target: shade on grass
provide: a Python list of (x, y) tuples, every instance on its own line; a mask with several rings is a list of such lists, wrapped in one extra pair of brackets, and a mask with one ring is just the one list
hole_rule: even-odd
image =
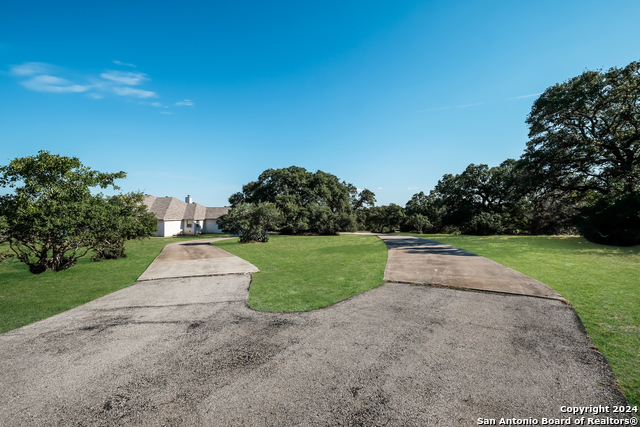
[[(175, 238), (157, 238), (128, 241), (125, 245), (127, 257), (119, 260), (111, 260), (94, 263), (90, 259), (91, 253), (78, 260), (77, 266), (58, 272), (48, 271), (39, 275), (32, 275), (25, 264), (19, 262), (15, 257), (6, 259), (0, 263), (0, 333), (52, 316), (133, 284), (160, 252), (166, 244), (195, 238), (186, 236)], [(7, 243), (0, 245), (1, 253), (11, 253)], [(199, 238), (217, 236), (206, 235)]]
[(580, 237), (556, 236), (483, 236), (419, 235), (419, 236), (455, 246), (486, 257), (541, 281), (555, 290), (572, 303), (590, 336), (598, 348), (607, 358), (620, 382), (625, 395), (633, 405), (640, 405), (640, 246), (630, 247), (615, 247), (593, 244)]
[(305, 311), (327, 306), (382, 284), (387, 257), (386, 245), (376, 236), (351, 235), (329, 236), (288, 236), (278, 235), (269, 237), (269, 243), (239, 244), (236, 239), (216, 242), (215, 245), (250, 262), (259, 268), (261, 272), (253, 275), (249, 296), (249, 307), (262, 311), (279, 312)]

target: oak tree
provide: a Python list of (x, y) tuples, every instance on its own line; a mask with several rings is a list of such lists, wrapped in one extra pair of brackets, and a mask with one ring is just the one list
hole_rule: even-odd
[[(0, 197), (0, 217), (5, 218), (2, 222), (2, 234), (19, 260), (27, 264), (31, 273), (40, 274), (47, 270), (61, 271), (75, 265), (78, 259), (86, 255), (91, 249), (116, 242), (113, 237), (123, 238), (140, 237), (152, 235), (156, 227), (145, 207), (139, 207), (136, 203), (141, 200), (139, 196), (115, 196), (105, 200), (102, 195), (93, 195), (90, 190), (95, 187), (119, 189), (113, 181), (126, 176), (125, 172), (105, 173), (92, 170), (84, 165), (76, 158), (50, 154), (46, 151), (40, 151), (38, 155), (14, 159), (6, 166), (0, 167), (0, 186), (14, 189), (12, 193)], [(123, 216), (126, 210), (121, 209), (123, 204), (128, 204), (130, 215)], [(132, 232), (131, 227), (139, 229)]]
[[(530, 126), (529, 139), (521, 163), (528, 176), (531, 185), (541, 194), (558, 194), (582, 201), (587, 206), (582, 210), (583, 218), (580, 222), (584, 236), (600, 236), (597, 240), (602, 243), (616, 244), (617, 238), (611, 237), (630, 233), (640, 236), (640, 215), (634, 211), (629, 211), (628, 206), (637, 206), (640, 199), (640, 62), (633, 62), (623, 68), (612, 68), (606, 71), (587, 71), (567, 81), (548, 88), (534, 103), (526, 122)], [(608, 231), (597, 228), (606, 223)], [(598, 220), (590, 217), (597, 214)], [(615, 223), (622, 225), (617, 230)]]

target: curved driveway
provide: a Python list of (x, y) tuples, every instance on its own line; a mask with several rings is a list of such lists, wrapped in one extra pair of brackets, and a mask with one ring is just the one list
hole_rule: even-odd
[(245, 274), (147, 280), (43, 321), (0, 335), (0, 383), (4, 391), (0, 404), (0, 425), (112, 425), (290, 426), (297, 425), (408, 426), (477, 425), (477, 418), (569, 418), (559, 410), (561, 406), (618, 405), (627, 404), (604, 357), (594, 348), (574, 310), (559, 300), (394, 283), (388, 283), (329, 307), (311, 312), (282, 314), (251, 311), (245, 304), (251, 275)]

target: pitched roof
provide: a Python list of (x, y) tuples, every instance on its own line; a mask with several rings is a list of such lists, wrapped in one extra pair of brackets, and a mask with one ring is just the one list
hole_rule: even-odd
[(190, 203), (192, 204), (187, 204), (184, 216), (184, 219), (192, 219), (196, 220), (201, 219), (207, 219), (205, 215), (207, 207), (196, 203)]
[(208, 207), (195, 203), (188, 204), (178, 199), (171, 197), (157, 197), (150, 195), (144, 195), (144, 202), (150, 212), (154, 213), (159, 220), (167, 221), (168, 220), (178, 220), (189, 219), (193, 220), (216, 219), (228, 212), (230, 208), (226, 207)]
[(229, 212), (230, 208), (231, 207), (207, 207), (206, 210), (205, 219), (217, 219), (221, 216)]

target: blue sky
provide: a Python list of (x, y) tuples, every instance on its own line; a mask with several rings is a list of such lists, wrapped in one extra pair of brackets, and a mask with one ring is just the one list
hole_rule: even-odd
[(190, 193), (196, 202), (209, 206), (226, 206), (227, 198), (266, 169), (297, 165), (311, 171), (322, 170), (375, 193), (379, 204), (404, 204), (416, 191), (428, 192), (445, 173), (460, 173), (469, 163), (497, 165), (505, 159), (520, 157), (528, 137), (525, 119), (538, 93), (587, 69), (621, 67), (640, 58), (640, 39), (637, 32), (640, 1), (422, 1), (228, 2), (123, 1), (61, 2), (7, 2), (0, 17), (0, 164), (44, 150), (79, 158), (86, 166), (105, 172), (126, 171), (129, 177), (119, 183), (123, 190), (182, 198)]

